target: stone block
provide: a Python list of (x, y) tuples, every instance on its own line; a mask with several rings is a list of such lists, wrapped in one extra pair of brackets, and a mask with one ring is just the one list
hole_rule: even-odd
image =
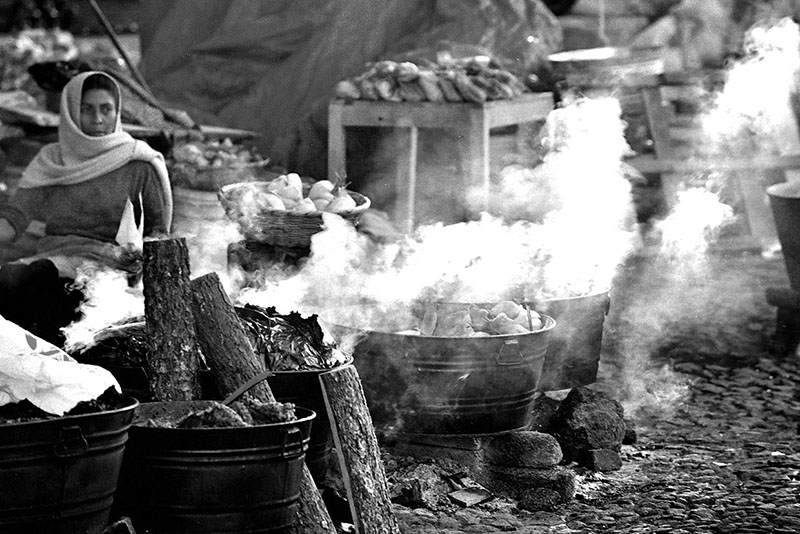
[(575, 473), (571, 470), (562, 466), (546, 468), (516, 467), (505, 467), (486, 464), (476, 471), (475, 477), (476, 481), (495, 493), (518, 501), (524, 497), (526, 492), (538, 488), (547, 488), (556, 492), (560, 498), (560, 502), (567, 502), (574, 497), (576, 489)]
[(622, 442), (623, 445), (632, 445), (636, 443), (637, 439), (637, 433), (635, 427), (635, 423), (629, 419), (625, 419), (625, 433)]
[(618, 402), (601, 393), (585, 387), (573, 388), (561, 404), (557, 413), (555, 435), (561, 446), (565, 461), (577, 460), (593, 449), (607, 449), (619, 451), (626, 432), (623, 408)]
[(554, 490), (549, 488), (535, 488), (524, 492), (519, 502), (519, 508), (532, 512), (543, 511), (551, 511), (564, 501), (560, 494)]
[(545, 395), (540, 395), (534, 399), (531, 410), (532, 419), (529, 428), (534, 431), (550, 433), (553, 427), (555, 417), (560, 403), (559, 401)]
[(622, 467), (622, 461), (618, 452), (614, 450), (604, 449), (594, 449), (587, 452), (583, 457), (579, 463), (585, 467), (594, 471), (601, 472), (616, 471)]
[(484, 461), (495, 465), (542, 468), (551, 467), (559, 464), (563, 457), (560, 445), (556, 439), (551, 435), (539, 432), (529, 431), (518, 431), (496, 437), (488, 441), (484, 447)]

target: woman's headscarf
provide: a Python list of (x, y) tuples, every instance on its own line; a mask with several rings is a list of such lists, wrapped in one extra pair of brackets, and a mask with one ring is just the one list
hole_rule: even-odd
[[(19, 184), (19, 188), (31, 188), (58, 185), (72, 185), (96, 179), (135, 160), (147, 161), (156, 169), (165, 200), (164, 212), (165, 228), (170, 232), (173, 206), (169, 178), (163, 156), (144, 142), (135, 139), (121, 129), (121, 96), (118, 84), (112, 77), (103, 72), (93, 71), (78, 74), (67, 83), (62, 92), (60, 105), (59, 142), (44, 146), (24, 172)], [(98, 137), (86, 135), (80, 128), (80, 112), (83, 85), (86, 79), (93, 75), (100, 75), (110, 80), (116, 92), (117, 115), (113, 133)]]

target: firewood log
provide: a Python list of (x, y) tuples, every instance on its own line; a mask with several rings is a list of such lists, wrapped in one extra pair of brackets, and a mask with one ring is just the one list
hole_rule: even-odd
[[(241, 385), (265, 370), (264, 362), (254, 351), (245, 330), (220, 282), (218, 275), (212, 272), (192, 280), (194, 315), (198, 340), (223, 398), (226, 397)], [(274, 402), (275, 398), (265, 380), (248, 390), (250, 394), (260, 400)]]
[[(242, 384), (265, 370), (264, 364), (255, 353), (217, 274), (212, 272), (193, 280), (191, 284), (194, 292), (194, 310), (198, 337), (222, 396), (226, 397)], [(304, 464), (295, 534), (336, 534), (336, 530), (308, 468)], [(260, 401), (276, 401), (266, 381), (248, 391)]]
[(187, 246), (184, 238), (170, 238), (161, 240), (145, 241), (143, 248), (143, 277), (145, 305), (146, 332), (148, 340), (146, 363), (149, 385), (155, 399), (161, 401), (193, 400), (200, 398), (200, 388), (199, 375), (201, 355), (195, 334), (195, 322), (192, 310), (192, 297), (190, 283), (190, 272)]
[(382, 534), (399, 532), (398, 524), (392, 510), (385, 471), (381, 460), (379, 447), (359, 377), (356, 368), (351, 364), (320, 374), (319, 378), (332, 427), (335, 444), (357, 534)]

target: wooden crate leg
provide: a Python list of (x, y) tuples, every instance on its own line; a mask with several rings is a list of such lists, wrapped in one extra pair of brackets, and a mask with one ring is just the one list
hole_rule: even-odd
[(343, 103), (339, 102), (334, 102), (329, 105), (328, 116), (328, 179), (332, 181), (336, 181), (337, 175), (346, 177), (346, 135), (342, 117), (343, 113)]
[(406, 164), (398, 163), (396, 171), (396, 188), (395, 219), (403, 230), (408, 233), (413, 232), (415, 221), (418, 145), (418, 128), (412, 125), (408, 130), (408, 147)]
[[(671, 159), (675, 157), (675, 151), (671, 139), (670, 125), (672, 114), (669, 104), (664, 102), (660, 87), (646, 87), (641, 89), (642, 100), (644, 105), (645, 113), (656, 158)], [(670, 209), (677, 204), (677, 194), (680, 189), (683, 176), (679, 174), (669, 173), (661, 173), (662, 192), (666, 208)]]
[(484, 110), (478, 107), (470, 111), (469, 118), (469, 125), (467, 135), (467, 172), (464, 178), (463, 207), (466, 218), (471, 218), (488, 209), (490, 188), (489, 143), (489, 129)]

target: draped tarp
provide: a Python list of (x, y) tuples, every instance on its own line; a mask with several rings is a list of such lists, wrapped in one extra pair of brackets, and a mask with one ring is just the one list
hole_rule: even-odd
[(363, 71), (367, 62), (392, 58), (411, 52), (433, 56), (441, 49), (481, 49), (521, 70), (535, 72), (543, 66), (545, 55), (561, 47), (561, 30), (557, 20), (539, 0), (273, 0), (268, 2), (244, 0), (145, 0), (141, 18), (142, 70), (154, 92), (172, 106), (187, 110), (199, 122), (251, 130), (261, 133), (260, 148), (270, 157), (297, 171), (317, 176), (325, 176), (327, 102), (335, 82)]

